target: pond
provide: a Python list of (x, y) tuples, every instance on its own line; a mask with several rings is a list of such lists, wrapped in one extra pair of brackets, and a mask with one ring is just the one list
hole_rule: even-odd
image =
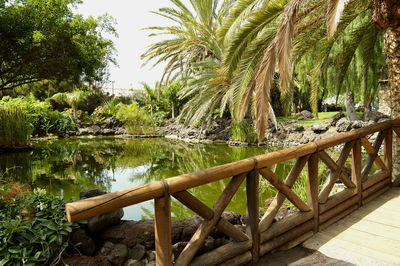
[[(27, 183), (36, 188), (41, 188), (52, 194), (58, 195), (66, 199), (77, 198), (81, 190), (91, 188), (98, 188), (104, 191), (112, 192), (183, 174), (235, 161), (268, 152), (266, 147), (234, 147), (223, 144), (189, 144), (184, 142), (165, 139), (129, 139), (110, 137), (106, 138), (76, 138), (37, 142), (33, 142), (34, 150), (27, 152), (0, 154), (0, 175), (9, 182), (16, 182)], [(189, 190), (192, 194), (209, 206), (212, 207), (230, 179), (226, 179)], [(152, 219), (154, 211), (153, 200), (124, 208), (125, 213), (124, 218), (133, 220), (146, 219)], [(246, 206), (245, 184), (243, 184), (226, 210), (245, 213)], [(182, 219), (190, 217), (195, 214), (174, 199), (172, 205), (172, 219)], [(276, 194), (266, 181), (261, 181), (260, 206), (268, 198)], [(278, 176), (285, 178), (294, 162), (276, 165), (273, 169)]]

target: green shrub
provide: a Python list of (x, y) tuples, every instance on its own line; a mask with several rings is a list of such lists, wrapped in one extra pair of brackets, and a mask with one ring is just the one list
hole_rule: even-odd
[(232, 122), (231, 126), (232, 140), (235, 141), (245, 142), (252, 143), (256, 143), (258, 139), (255, 131), (250, 122), (246, 120), (244, 120), (240, 122)]
[(65, 202), (57, 197), (38, 191), (32, 192), (29, 185), (12, 184), (7, 186), (0, 187), (0, 265), (43, 265), (51, 263), (61, 253), (65, 250), (68, 245), (67, 239), (69, 234), (78, 225), (75, 223), (70, 223), (66, 220), (65, 213)]
[(28, 146), (28, 144), (32, 130), (29, 120), (28, 116), (23, 112), (21, 108), (11, 107), (13, 108), (0, 108), (0, 147), (14, 148), (19, 147), (24, 147)]
[(32, 134), (40, 136), (45, 135), (49, 133), (56, 133), (60, 132), (65, 133), (69, 131), (78, 129), (71, 115), (66, 114), (51, 110), (51, 106), (49, 101), (45, 101), (43, 102), (36, 99), (31, 95), (27, 97), (21, 96), (16, 98), (12, 98), (8, 96), (4, 97), (0, 100), (0, 106), (3, 106), (5, 108), (19, 108), (23, 110), (26, 114), (31, 125), (33, 130)]
[(145, 134), (143, 135), (151, 134), (155, 134), (155, 123), (153, 118), (148, 112), (141, 108), (140, 109), (135, 102), (130, 105), (121, 105), (118, 110), (116, 118), (123, 122), (129, 134), (138, 135)]

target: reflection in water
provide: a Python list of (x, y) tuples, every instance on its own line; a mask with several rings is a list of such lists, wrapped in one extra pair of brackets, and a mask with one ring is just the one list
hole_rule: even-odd
[[(24, 153), (0, 154), (0, 170), (6, 179), (30, 184), (34, 187), (44, 188), (50, 193), (67, 198), (77, 198), (81, 189), (96, 188), (109, 192), (116, 191), (170, 177), (195, 171), (265, 153), (265, 147), (231, 147), (227, 145), (217, 144), (208, 145), (202, 144), (191, 144), (163, 139), (82, 138), (58, 140), (34, 143), (34, 151)], [(189, 190), (189, 191), (211, 208), (229, 181), (226, 179)], [(153, 201), (147, 202), (126, 208), (124, 219), (150, 219), (153, 215)], [(241, 213), (245, 213), (245, 188), (243, 184), (227, 209)], [(189, 217), (194, 214), (178, 202), (172, 200), (172, 214), (175, 219), (181, 219)], [(262, 187), (260, 199), (261, 204), (275, 193), (266, 183)], [(283, 179), (289, 171), (293, 162), (289, 164), (279, 164), (274, 171)]]

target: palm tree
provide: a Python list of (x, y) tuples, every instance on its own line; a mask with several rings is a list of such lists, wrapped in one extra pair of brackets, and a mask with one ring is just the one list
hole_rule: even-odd
[[(284, 95), (288, 95), (293, 81), (292, 73), (296, 73), (296, 66), (305, 55), (312, 55), (312, 67), (308, 78), (311, 85), (311, 98), (313, 110), (317, 113), (317, 102), (321, 87), (328, 79), (328, 75), (334, 61), (335, 86), (338, 95), (346, 80), (348, 69), (356, 54), (360, 54), (365, 73), (371, 70), (371, 51), (375, 51), (379, 41), (379, 35), (377, 30), (370, 22), (374, 5), (365, 0), (332, 0), (328, 1), (318, 0), (309, 1), (301, 0), (239, 0), (226, 20), (218, 36), (228, 44), (223, 59), (223, 70), (228, 75), (234, 74), (233, 89), (234, 101), (239, 119), (243, 117), (252, 98), (255, 98), (256, 127), (258, 132), (259, 140), (263, 139), (269, 111), (270, 90), (278, 69), (280, 88)], [(334, 54), (335, 47), (342, 47), (338, 53)], [(383, 1), (391, 2), (390, 7), (395, 7), (394, 1)]]
[(142, 53), (142, 58), (147, 60), (145, 64), (152, 60), (156, 60), (155, 65), (163, 62), (167, 62), (161, 81), (161, 85), (164, 80), (173, 80), (180, 76), (184, 78), (193, 73), (192, 67), (194, 63), (199, 62), (207, 58), (211, 58), (215, 56), (215, 50), (211, 41), (216, 35), (216, 30), (232, 4), (234, 0), (224, 0), (220, 7), (217, 0), (190, 0), (190, 7), (185, 6), (180, 0), (170, 0), (175, 8), (160, 8), (158, 12), (152, 12), (174, 22), (175, 25), (162, 27), (158, 26), (145, 28), (153, 32), (148, 36), (169, 36), (171, 38), (153, 43), (143, 55)]

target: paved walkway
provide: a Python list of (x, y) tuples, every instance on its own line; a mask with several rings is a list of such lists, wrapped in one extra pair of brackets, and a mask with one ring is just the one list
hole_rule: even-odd
[(400, 265), (400, 188), (393, 188), (388, 191), (329, 227), (318, 233), (301, 245), (288, 251), (282, 251), (262, 257), (258, 265), (370, 265)]

